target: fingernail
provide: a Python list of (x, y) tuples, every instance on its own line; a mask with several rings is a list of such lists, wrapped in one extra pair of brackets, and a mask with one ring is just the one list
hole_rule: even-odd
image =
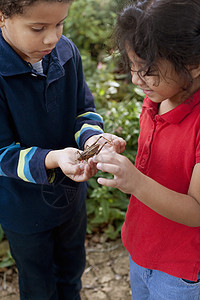
[(102, 182), (101, 178), (98, 178), (97, 181), (99, 184), (102, 184)]
[(97, 169), (101, 170), (102, 165), (100, 164), (102, 163), (97, 163)]

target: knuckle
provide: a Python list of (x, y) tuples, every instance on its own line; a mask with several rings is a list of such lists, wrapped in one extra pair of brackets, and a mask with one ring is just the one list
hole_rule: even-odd
[(113, 180), (113, 187), (116, 188), (118, 187), (117, 180)]
[(116, 169), (116, 173), (119, 174), (121, 170), (120, 166), (117, 165)]

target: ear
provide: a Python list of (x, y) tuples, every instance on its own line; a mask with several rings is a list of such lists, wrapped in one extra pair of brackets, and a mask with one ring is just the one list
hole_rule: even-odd
[(190, 73), (193, 79), (194, 79), (200, 76), (200, 65), (194, 68), (189, 68)]
[(5, 18), (2, 12), (0, 10), (0, 28), (4, 27), (5, 23)]

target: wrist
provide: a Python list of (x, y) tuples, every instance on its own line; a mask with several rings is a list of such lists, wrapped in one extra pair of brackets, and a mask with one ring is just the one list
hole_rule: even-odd
[(141, 172), (134, 166), (134, 170), (132, 182), (133, 183), (131, 187), (131, 194), (133, 194), (136, 198), (141, 199), (139, 198), (143, 197), (143, 193), (145, 192), (144, 186), (146, 185), (146, 179), (148, 179), (148, 177)]
[(59, 167), (58, 160), (59, 152), (62, 150), (53, 150), (49, 152), (48, 153), (45, 158), (45, 167), (48, 171), (50, 169), (54, 169), (58, 167)]

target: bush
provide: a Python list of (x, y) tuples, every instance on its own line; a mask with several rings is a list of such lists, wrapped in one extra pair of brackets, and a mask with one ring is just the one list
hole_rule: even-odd
[[(101, 176), (106, 177), (110, 177), (112, 176), (98, 171), (97, 175), (89, 180), (89, 190), (87, 199), (88, 229), (88, 233), (91, 233), (99, 227), (99, 231), (106, 233), (107, 237), (114, 239), (119, 235), (124, 219), (129, 200), (129, 196), (116, 189), (104, 186), (100, 186), (97, 182), (97, 178)], [(113, 133), (125, 139), (127, 143), (126, 149), (123, 155), (125, 155), (133, 162), (134, 162), (137, 146), (137, 142), (139, 131), (138, 117), (141, 110), (141, 102), (138, 102), (135, 97), (133, 99), (120, 102), (113, 101), (108, 103), (108, 108), (102, 108), (100, 112), (104, 119), (105, 128), (105, 132)]]
[(12, 266), (15, 263), (14, 260), (11, 255), (8, 242), (5, 236), (2, 228), (0, 224), (0, 268), (4, 268)]
[[(109, 132), (122, 137), (126, 140), (127, 146), (124, 153), (130, 160), (134, 162), (137, 146), (137, 142), (139, 131), (139, 127), (138, 120), (141, 109), (141, 100), (143, 96), (141, 93), (130, 81), (129, 75), (119, 73), (118, 66), (119, 55), (112, 48), (111, 37), (116, 19), (118, 9), (121, 4), (120, 0), (76, 0), (72, 5), (70, 9), (69, 16), (65, 25), (65, 33), (78, 47), (82, 57), (84, 71), (86, 79), (90, 89), (94, 96), (97, 112), (101, 114), (104, 120), (105, 128), (105, 132)], [(89, 190), (87, 200), (88, 227), (87, 229), (89, 234), (95, 231), (105, 232), (109, 238), (114, 239), (118, 236), (124, 219), (129, 200), (129, 196), (115, 189), (99, 185), (96, 180), (100, 176), (112, 176), (108, 174), (102, 174), (99, 170), (98, 174), (89, 180)]]
[(101, 52), (105, 53), (105, 47), (109, 44), (111, 35), (116, 18), (116, 15), (119, 3), (119, 0), (78, 0), (73, 2), (70, 8), (69, 16), (65, 25), (65, 33), (77, 46), (80, 49), (82, 56), (86, 50), (92, 58), (97, 59)]
[(113, 57), (111, 57), (112, 50), (111, 37), (116, 17), (119, 0), (77, 0), (72, 3), (66, 23), (64, 27), (64, 34), (74, 42), (79, 49), (82, 58), (86, 80), (91, 90), (94, 94), (97, 108), (103, 106), (99, 102), (103, 101), (103, 96), (107, 97), (107, 92), (112, 86), (114, 76), (113, 72), (114, 66)]

